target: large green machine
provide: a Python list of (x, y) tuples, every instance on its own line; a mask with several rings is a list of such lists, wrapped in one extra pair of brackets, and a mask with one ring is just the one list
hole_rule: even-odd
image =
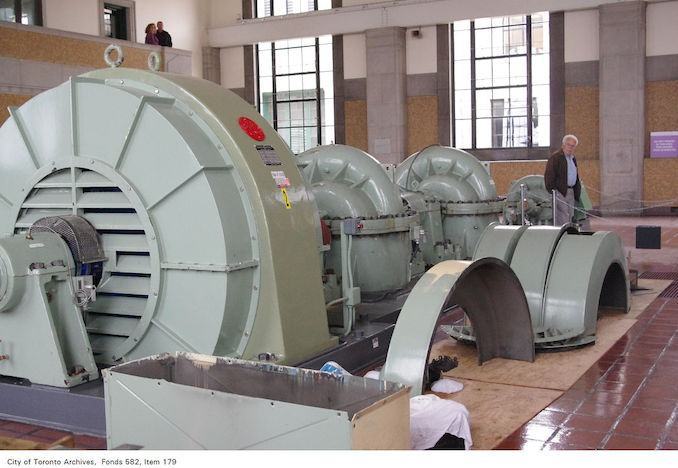
[[(259, 114), (234, 94), (205, 80), (125, 69), (109, 69), (79, 77), (34, 98), (20, 108), (10, 108), (11, 116), (0, 130), (0, 235), (13, 239), (2, 246), (15, 275), (32, 275), (28, 260), (20, 263), (27, 233), (40, 218), (66, 215), (79, 217), (95, 227), (104, 257), (92, 273), (97, 299), (78, 305), (96, 362), (109, 364), (172, 350), (291, 363), (336, 344), (329, 334), (322, 290), (316, 229), (319, 221), (289, 149)], [(14, 307), (1, 313), (4, 346), (10, 358), (0, 362), (0, 375), (22, 358), (18, 343), (27, 341), (26, 333), (5, 336), (5, 322), (27, 312)], [(62, 258), (67, 266), (68, 247), (55, 245), (35, 258), (46, 263)], [(48, 302), (52, 317), (64, 313), (61, 303)], [(31, 346), (40, 347), (44, 337), (32, 330)], [(63, 276), (81, 274), (62, 267)], [(2, 273), (0, 285), (8, 281)]]
[[(463, 308), (474, 327), (458, 325), (453, 336), (477, 344), (480, 363), (494, 357), (533, 360), (535, 344), (586, 343), (594, 340), (597, 302), (627, 307), (628, 297), (623, 250), (616, 234), (584, 233), (572, 228), (540, 229), (496, 224), (503, 205), (486, 170), (472, 155), (452, 148), (433, 147), (417, 152), (396, 168), (394, 180), (375, 158), (357, 149), (339, 145), (322, 146), (295, 157), (275, 131), (250, 105), (216, 84), (192, 78), (122, 68), (91, 72), (39, 95), (19, 108), (10, 108), (10, 119), (0, 129), (0, 375), (56, 387), (83, 387), (99, 377), (99, 368), (170, 352), (184, 352), (269, 363), (303, 365), (332, 356), (360, 359), (361, 346), (387, 360), (381, 378), (407, 384), (414, 395), (425, 390), (429, 351), (441, 315), (455, 305)], [(388, 320), (372, 324), (355, 310), (369, 305)], [(4, 390), (0, 411), (20, 387), (11, 382)], [(34, 405), (32, 394), (21, 398), (30, 411)], [(332, 323), (334, 306), (340, 308), (340, 323)], [(397, 291), (394, 302), (380, 301)]]

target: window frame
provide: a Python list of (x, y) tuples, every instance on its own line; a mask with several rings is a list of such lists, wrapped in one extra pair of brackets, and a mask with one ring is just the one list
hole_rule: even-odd
[[(44, 26), (44, 6), (42, 0), (33, 0), (34, 8), (34, 21), (32, 26)], [(23, 11), (22, 4), (22, 0), (14, 0), (14, 11), (15, 19), (13, 23), (22, 24), (22, 15)]]
[(124, 40), (132, 42), (136, 42), (136, 23), (135, 2), (131, 0), (99, 0), (99, 36), (106, 37), (105, 33), (104, 14), (105, 4), (109, 4), (125, 8), (126, 12), (127, 32), (127, 39), (111, 38), (117, 40)]
[[(499, 27), (493, 25), (476, 28), (476, 20), (469, 20), (469, 32), (470, 54), (469, 60), (470, 66), (470, 119), (459, 119), (471, 121), (471, 146), (462, 148), (468, 150), (483, 151), (541, 150), (549, 148), (549, 144), (543, 145), (534, 145), (534, 129), (532, 124), (534, 116), (534, 106), (532, 101), (534, 84), (533, 75), (533, 30), (532, 15), (522, 15), (526, 17), (524, 23), (519, 24), (525, 28), (525, 52), (516, 54), (489, 55), (480, 57), (476, 56), (476, 30), (481, 29), (495, 29)], [(479, 147), (477, 140), (479, 118), (477, 114), (477, 92), (504, 89), (508, 90), (516, 88), (525, 89), (526, 110), (525, 115), (527, 144), (523, 146), (494, 146), (493, 135), (490, 136), (491, 145), (486, 147)], [(526, 81), (524, 85), (502, 85), (476, 86), (476, 62), (515, 57), (525, 57)], [(456, 110), (458, 106), (456, 97), (457, 89), (455, 79), (455, 23), (450, 23), (449, 35), (450, 39), (450, 111), (451, 145), (457, 147), (458, 143)], [(512, 24), (501, 25), (501, 29), (509, 29)], [(549, 77), (549, 92), (551, 92), (551, 77)], [(551, 117), (552, 110), (551, 108), (546, 116)], [(494, 117), (489, 117), (491, 124)], [(550, 14), (548, 23), (550, 28)], [(549, 57), (552, 52), (548, 51)], [(502, 117), (502, 121), (506, 118)]]
[[(278, 68), (276, 62), (276, 41), (270, 41), (271, 49), (261, 52), (259, 44), (255, 44), (254, 56), (255, 60), (256, 88), (255, 94), (258, 112), (262, 113), (261, 72), (259, 66), (261, 53), (270, 53), (271, 57), (272, 105), (271, 115), (272, 119), (271, 123), (276, 131), (283, 130), (290, 130), (290, 146), (292, 146), (291, 133), (293, 129), (301, 129), (304, 134), (306, 129), (315, 128), (315, 134), (317, 145), (323, 145), (324, 129), (328, 127), (324, 124), (323, 111), (324, 102), (327, 98), (322, 94), (321, 79), (321, 73), (328, 71), (334, 72), (334, 70), (321, 70), (320, 61), (320, 52), (321, 48), (320, 37), (311, 37), (297, 38), (300, 39), (313, 39), (315, 64), (313, 72), (277, 73)], [(289, 126), (279, 127), (278, 110), (278, 104), (291, 104), (298, 102), (304, 103), (314, 102), (315, 106), (316, 120), (315, 125), (292, 125), (291, 115)], [(314, 74), (315, 90), (313, 98), (303, 97), (293, 99), (291, 95), (286, 99), (278, 99), (277, 77), (305, 76)], [(271, 0), (269, 6), (268, 16), (273, 16), (275, 0)], [(254, 18), (258, 17), (258, 4), (254, 0)], [(318, 8), (318, 0), (313, 0), (315, 12)], [(336, 122), (330, 126), (335, 132), (336, 128)], [(310, 46), (299, 45), (300, 48)], [(335, 101), (334, 94), (331, 101)]]

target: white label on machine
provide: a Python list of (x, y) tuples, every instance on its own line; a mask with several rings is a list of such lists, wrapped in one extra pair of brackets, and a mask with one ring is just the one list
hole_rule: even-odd
[(266, 166), (275, 166), (282, 165), (282, 163), (274, 148), (269, 145), (256, 145), (256, 150), (258, 151), (259, 155)]
[(285, 188), (290, 186), (290, 182), (283, 171), (272, 171), (271, 174), (278, 188)]
[(46, 246), (42, 243), (32, 243), (34, 244), (29, 244), (29, 248), (40, 248)]

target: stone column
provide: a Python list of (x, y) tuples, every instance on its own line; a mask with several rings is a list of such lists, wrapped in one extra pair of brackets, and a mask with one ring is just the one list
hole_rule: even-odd
[(208, 47), (202, 47), (203, 67), (203, 78), (218, 84), (221, 85), (221, 75), (220, 52), (220, 48)]
[(599, 64), (600, 136), (600, 169), (601, 209), (604, 214), (640, 214), (633, 208), (641, 208), (643, 195), (643, 164), (645, 145), (645, 75), (646, 5), (643, 1), (608, 4), (600, 6), (600, 30), (599, 34), (600, 54)]
[(405, 27), (390, 27), (366, 31), (366, 68), (367, 72), (366, 85), (368, 144), (368, 152), (380, 161), (386, 163), (398, 163), (405, 159), (407, 147), (407, 95), (405, 35)]

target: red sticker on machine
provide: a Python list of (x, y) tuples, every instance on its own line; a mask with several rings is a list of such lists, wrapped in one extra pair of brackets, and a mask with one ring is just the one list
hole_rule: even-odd
[(257, 141), (263, 141), (265, 138), (265, 134), (259, 125), (252, 120), (246, 117), (240, 117), (238, 122), (242, 130), (248, 135), (252, 138)]

